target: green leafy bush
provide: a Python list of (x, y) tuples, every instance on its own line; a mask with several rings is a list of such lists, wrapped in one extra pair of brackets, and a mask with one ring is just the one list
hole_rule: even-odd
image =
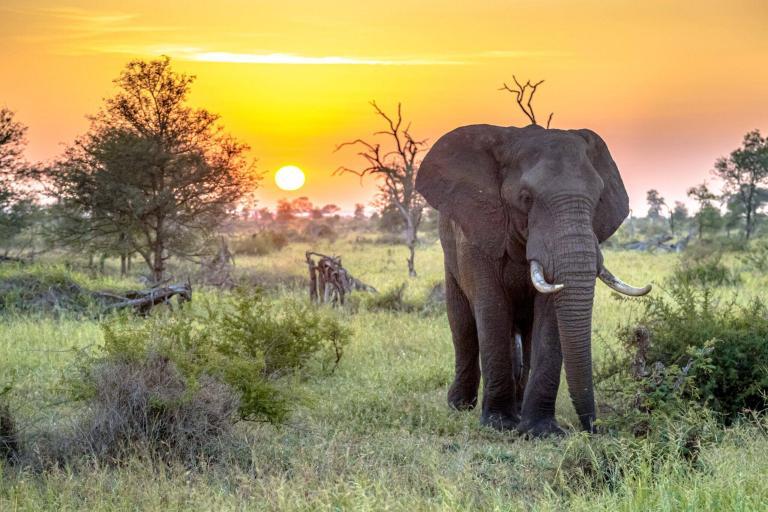
[(145, 360), (151, 353), (158, 353), (173, 361), (185, 378), (195, 380), (205, 375), (215, 378), (235, 389), (240, 395), (239, 417), (248, 420), (281, 421), (289, 411), (290, 391), (279, 378), (291, 374), (299, 374), (313, 364), (318, 370), (328, 371), (337, 365), (351, 334), (329, 310), (315, 308), (303, 302), (288, 300), (279, 302), (271, 301), (261, 293), (237, 295), (214, 306), (210, 305), (201, 313), (183, 311), (176, 314), (161, 314), (143, 321), (125, 316), (118, 317), (104, 324), (105, 342), (104, 351), (107, 358)]
[[(719, 300), (709, 286), (694, 286), (685, 281), (674, 279), (669, 282), (667, 297), (659, 294), (646, 298), (640, 323), (648, 328), (651, 334), (651, 342), (647, 355), (648, 366), (661, 365), (663, 372), (652, 373), (640, 382), (628, 385), (625, 377), (616, 387), (626, 396), (635, 395), (635, 408), (644, 411), (675, 408), (679, 411), (691, 404), (710, 408), (726, 423), (730, 423), (746, 410), (763, 411), (768, 405), (768, 307), (758, 298), (745, 305)], [(619, 375), (631, 366), (625, 355), (605, 364), (614, 369), (602, 375)]]
[(740, 276), (722, 263), (722, 254), (717, 252), (713, 253), (703, 253), (693, 252), (685, 256), (680, 266), (674, 273), (670, 281), (672, 286), (681, 287), (697, 286), (701, 287), (724, 286), (732, 286), (740, 283)]
[(768, 240), (759, 240), (750, 245), (748, 252), (746, 251), (738, 257), (739, 261), (745, 266), (747, 270), (752, 270), (758, 272), (764, 272), (768, 271)]

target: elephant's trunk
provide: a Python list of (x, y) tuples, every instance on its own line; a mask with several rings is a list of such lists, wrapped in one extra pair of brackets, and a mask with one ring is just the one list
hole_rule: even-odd
[(594, 292), (598, 264), (597, 243), (592, 227), (591, 208), (586, 200), (567, 198), (553, 205), (557, 229), (552, 248), (553, 275), (555, 282), (563, 284), (564, 288), (554, 295), (555, 305), (566, 377), (572, 402), (584, 429), (592, 432), (595, 416), (591, 350), (591, 327)]

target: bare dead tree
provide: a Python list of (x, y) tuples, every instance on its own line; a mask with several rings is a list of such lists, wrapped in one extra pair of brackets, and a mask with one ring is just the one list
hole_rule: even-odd
[[(533, 98), (539, 85), (544, 82), (544, 79), (532, 84), (529, 79), (525, 84), (521, 84), (513, 74), (513, 80), (516, 88), (514, 88), (505, 82), (499, 90), (505, 90), (515, 95), (516, 103), (533, 125), (538, 125), (532, 105)], [(546, 129), (550, 127), (551, 121), (553, 116), (553, 112), (549, 114), (546, 125)]]
[(353, 173), (362, 179), (366, 176), (372, 176), (380, 181), (379, 189), (386, 204), (393, 205), (401, 215), (405, 224), (405, 238), (409, 253), (407, 261), (409, 276), (416, 276), (415, 265), (415, 248), (425, 202), (415, 188), (415, 182), (421, 155), (427, 148), (426, 140), (415, 139), (410, 132), (410, 124), (404, 125), (401, 104), (398, 104), (396, 117), (386, 114), (375, 102), (370, 102), (377, 115), (383, 119), (388, 127), (384, 130), (375, 132), (373, 136), (383, 136), (389, 139), (392, 145), (390, 150), (383, 149), (381, 144), (358, 139), (337, 145), (336, 152), (346, 146), (357, 146), (362, 149), (357, 153), (365, 162), (363, 169), (355, 169), (341, 166), (333, 174)]

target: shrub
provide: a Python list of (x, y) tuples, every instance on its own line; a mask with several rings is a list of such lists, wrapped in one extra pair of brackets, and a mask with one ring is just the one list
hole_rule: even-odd
[(248, 255), (261, 256), (269, 254), (283, 249), (288, 243), (288, 237), (284, 232), (266, 229), (257, 233), (234, 240), (232, 245), (234, 253)]
[(745, 266), (747, 270), (751, 270), (759, 272), (764, 272), (768, 271), (768, 240), (761, 240), (753, 243), (749, 250), (740, 255), (739, 256), (739, 261)]
[[(733, 301), (723, 302), (714, 297), (712, 288), (671, 280), (667, 297), (656, 295), (645, 300), (641, 321), (651, 331), (652, 341), (648, 353), (648, 361), (662, 365), (663, 373), (651, 378), (652, 386), (646, 379), (641, 388), (633, 391), (639, 396), (639, 407), (662, 409), (665, 403), (682, 410), (688, 402), (711, 408), (725, 423), (730, 423), (745, 410), (762, 411), (768, 406), (768, 307), (757, 298), (746, 305), (739, 305)], [(630, 363), (626, 356), (617, 358), (607, 366), (628, 368)], [(677, 384), (682, 378), (686, 382)]]
[(68, 461), (84, 453), (106, 462), (119, 461), (126, 452), (144, 451), (167, 460), (178, 460), (191, 465), (201, 458), (214, 459), (219, 455), (219, 448), (231, 438), (232, 428), (239, 403), (239, 394), (230, 386), (204, 374), (193, 380), (185, 377), (173, 361), (157, 352), (149, 352), (139, 357), (135, 354), (109, 354), (84, 367), (80, 375), (80, 385), (90, 389), (86, 410), (79, 419), (70, 440), (59, 440), (54, 452), (58, 460)]
[(0, 312), (37, 313), (54, 313), (58, 314), (66, 311), (78, 313), (83, 313), (94, 307), (96, 302), (89, 291), (80, 284), (87, 279), (82, 276), (58, 267), (49, 268), (35, 267), (5, 267), (0, 276)]
[(737, 285), (740, 281), (740, 277), (721, 262), (722, 254), (716, 252), (707, 254), (702, 254), (698, 252), (694, 252), (686, 255), (681, 263), (680, 267), (675, 271), (670, 281), (673, 286), (682, 287), (695, 286), (704, 287), (732, 285)]
[(290, 392), (278, 377), (298, 373), (314, 363), (322, 370), (331, 370), (339, 361), (351, 333), (327, 310), (314, 308), (303, 302), (289, 300), (278, 303), (269, 300), (260, 292), (248, 294), (242, 293), (213, 307), (209, 305), (202, 313), (183, 311), (176, 314), (161, 314), (142, 322), (124, 315), (104, 324), (105, 340), (104, 352), (112, 359), (144, 360), (155, 352), (171, 360), (186, 379), (194, 381), (208, 375), (230, 386), (240, 394), (239, 418), (250, 420), (281, 421), (289, 410)]

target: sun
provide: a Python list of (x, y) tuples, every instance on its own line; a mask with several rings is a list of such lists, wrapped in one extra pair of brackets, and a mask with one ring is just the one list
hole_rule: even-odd
[(290, 191), (296, 190), (302, 187), (305, 182), (305, 174), (298, 166), (288, 165), (290, 166), (285, 166), (279, 169), (275, 175), (275, 181), (278, 187), (283, 190)]

